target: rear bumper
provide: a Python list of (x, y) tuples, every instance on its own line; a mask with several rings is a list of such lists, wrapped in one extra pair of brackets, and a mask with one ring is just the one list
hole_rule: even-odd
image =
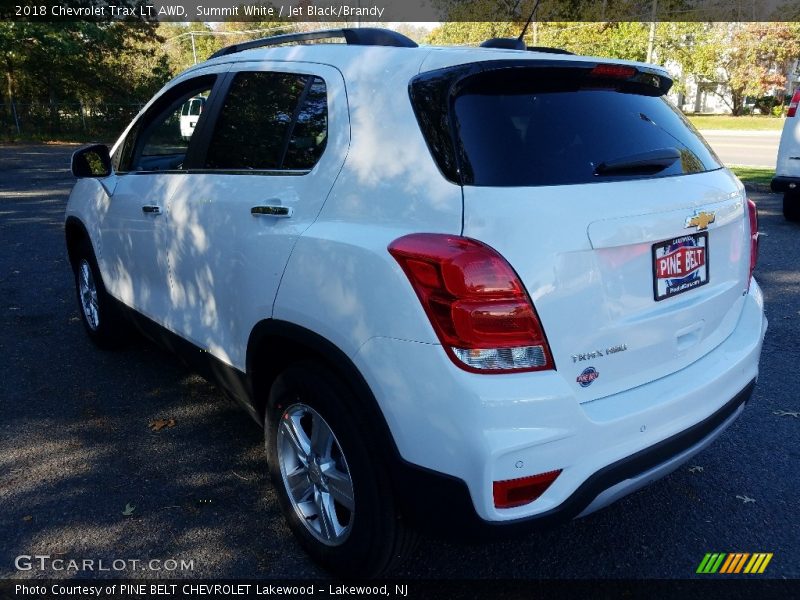
[[(750, 398), (755, 384), (755, 379), (708, 418), (673, 436), (599, 470), (591, 476), (561, 504), (545, 512), (528, 517), (507, 521), (490, 521), (480, 518), (473, 507), (466, 484), (461, 480), (405, 463), (396, 473), (399, 477), (400, 489), (409, 492), (401, 497), (402, 504), (413, 520), (428, 529), (449, 535), (490, 537), (524, 533), (533, 529), (562, 523), (579, 516), (585, 516), (669, 473), (715, 440), (739, 415)], [(431, 510), (436, 507), (446, 507), (446, 511)]]
[[(426, 527), (453, 532), (505, 532), (572, 518), (595, 510), (671, 471), (706, 446), (738, 416), (752, 392), (767, 323), (763, 313), (763, 298), (757, 283), (753, 282), (733, 333), (715, 349), (680, 371), (624, 392), (581, 404), (556, 371), (504, 376), (485, 376), (466, 373), (452, 365), (440, 346), (383, 338), (366, 343), (355, 359), (384, 413), (398, 452), (391, 470), (397, 495), (405, 511)], [(562, 468), (562, 474), (538, 500), (516, 508), (496, 509), (492, 496), (492, 482), (531, 475)]]
[(770, 187), (773, 192), (796, 192), (800, 193), (800, 177), (780, 176), (776, 176), (771, 181)]

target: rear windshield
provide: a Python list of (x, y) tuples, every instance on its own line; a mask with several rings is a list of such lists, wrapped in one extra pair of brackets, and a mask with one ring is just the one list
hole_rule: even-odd
[(568, 79), (550, 79), (535, 71), (516, 69), (484, 73), (471, 77), (458, 94), (452, 106), (453, 129), (462, 183), (480, 186), (533, 186), (578, 184), (636, 178), (670, 176), (708, 171), (722, 167), (719, 160), (683, 116), (662, 97), (642, 95), (627, 90), (584, 86)]

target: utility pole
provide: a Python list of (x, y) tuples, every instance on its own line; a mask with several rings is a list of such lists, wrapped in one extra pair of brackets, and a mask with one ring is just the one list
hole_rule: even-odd
[(197, 60), (197, 56), (195, 42), (195, 32), (191, 30), (190, 35), (191, 39), (193, 56), (194, 64), (196, 65), (198, 61)]
[(646, 63), (652, 62), (653, 56), (653, 50), (655, 38), (656, 21), (657, 5), (657, 0), (652, 0), (652, 8), (649, 34)]

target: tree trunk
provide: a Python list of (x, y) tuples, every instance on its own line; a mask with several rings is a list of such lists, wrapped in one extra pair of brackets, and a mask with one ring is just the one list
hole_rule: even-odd
[(9, 120), (8, 122), (13, 125), (15, 121), (13, 106), (14, 102), (14, 74), (13, 65), (10, 58), (7, 54), (5, 58), (6, 70), (6, 95), (7, 99), (6, 106), (6, 110)]
[(55, 86), (52, 76), (48, 78), (49, 119), (49, 133), (54, 134), (60, 132), (60, 123)]
[(731, 90), (732, 110), (732, 116), (741, 116), (743, 112), (743, 104), (744, 96), (741, 91), (737, 91)]

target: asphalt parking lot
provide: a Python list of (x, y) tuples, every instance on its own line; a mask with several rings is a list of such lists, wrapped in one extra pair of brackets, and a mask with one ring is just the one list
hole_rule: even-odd
[[(243, 411), (167, 354), (144, 340), (111, 354), (94, 349), (82, 330), (63, 241), (63, 213), (72, 180), (67, 170), (71, 146), (0, 146), (0, 545), (0, 578), (76, 576), (47, 569), (16, 570), (16, 556), (40, 554), (69, 559), (193, 561), (192, 569), (85, 573), (81, 576), (272, 578), (325, 577), (298, 548), (285, 525), (266, 474), (260, 431)], [(761, 214), (761, 255), (757, 276), (765, 292), (770, 327), (761, 361), (761, 375), (754, 397), (742, 416), (716, 443), (669, 477), (590, 517), (511, 541), (468, 545), (426, 538), (398, 576), (410, 578), (691, 578), (706, 552), (774, 552), (764, 577), (800, 578), (800, 408), (797, 373), (800, 345), (800, 226), (782, 220), (779, 196), (753, 192)], [(152, 431), (152, 422), (172, 419), (174, 426)]]

